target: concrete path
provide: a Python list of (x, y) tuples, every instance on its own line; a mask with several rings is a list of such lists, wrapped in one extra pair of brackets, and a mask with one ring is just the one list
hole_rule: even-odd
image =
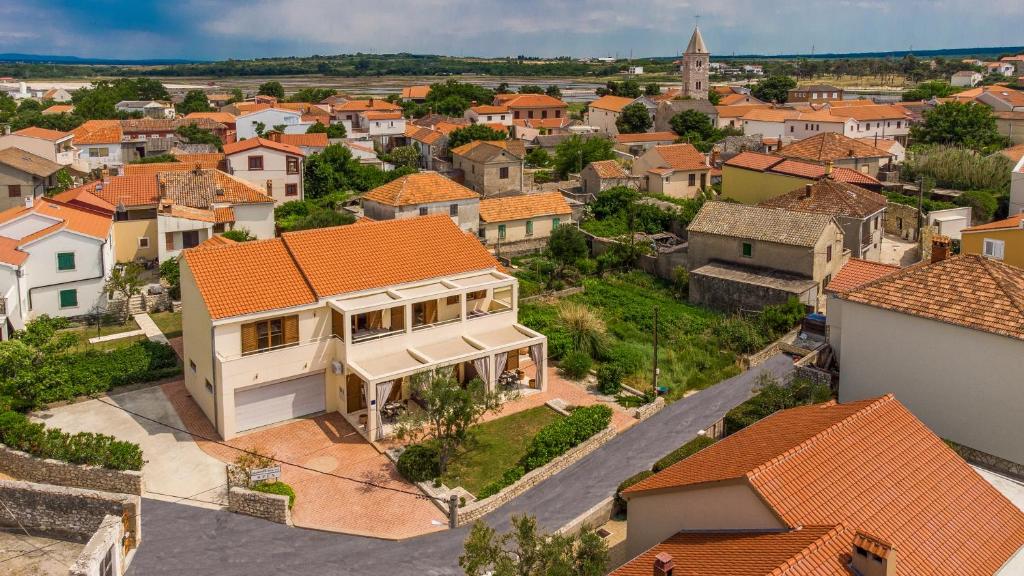
[(143, 470), (144, 497), (176, 501), (181, 496), (194, 496), (190, 503), (211, 506), (225, 504), (225, 465), (201, 450), (188, 434), (176, 432), (150, 421), (137, 418), (107, 403), (111, 403), (150, 418), (183, 429), (183, 424), (159, 385), (51, 409), (37, 414), (37, 420), (71, 433), (84, 432), (104, 433), (141, 445), (146, 463)]
[(133, 318), (150, 341), (168, 344), (168, 340), (149, 315), (148, 313), (133, 314)]
[(88, 341), (90, 344), (94, 344), (118, 340), (145, 334), (144, 330), (138, 329), (139, 330), (134, 330), (90, 338)]
[[(338, 574), (440, 575), (463, 574), (456, 563), (469, 527), (445, 531), (398, 542), (296, 529), (226, 512), (205, 510), (185, 505), (147, 500), (143, 507), (143, 542), (128, 572), (134, 575), (185, 574), (216, 574), (223, 576)], [(533, 514), (547, 532), (558, 528), (611, 495), (623, 479), (652, 465), (658, 459), (695, 436), (697, 432), (718, 420), (730, 409), (748, 398), (762, 370), (780, 376), (792, 370), (791, 359), (781, 355), (770, 358), (765, 364), (670, 405), (655, 416), (627, 430), (574, 465), (486, 517), (488, 522), (500, 530), (507, 530), (511, 514)]]

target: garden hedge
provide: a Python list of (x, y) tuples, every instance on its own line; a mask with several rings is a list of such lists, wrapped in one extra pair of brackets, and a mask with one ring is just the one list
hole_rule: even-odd
[(431, 480), (440, 476), (439, 452), (437, 448), (429, 444), (414, 444), (402, 452), (397, 461), (397, 469), (402, 476), (412, 482), (421, 482)]
[(621, 497), (621, 492), (649, 477), (654, 475), (654, 471), (646, 470), (638, 473), (628, 478), (619, 484), (615, 493), (614, 501), (618, 509), (624, 513), (627, 511), (627, 503), (625, 499)]
[(654, 473), (659, 472), (678, 462), (683, 460), (696, 453), (708, 446), (715, 443), (715, 439), (705, 436), (698, 436), (675, 450), (656, 462), (652, 468)]
[(144, 463), (140, 446), (130, 442), (118, 440), (112, 436), (84, 432), (75, 434), (70, 434), (54, 428), (47, 429), (43, 424), (30, 422), (25, 415), (8, 410), (0, 413), (0, 442), (13, 449), (25, 452), (37, 457), (53, 459), (75, 464), (93, 465), (115, 470), (127, 470), (140, 471)]
[(282, 495), (288, 496), (289, 499), (288, 504), (289, 509), (293, 507), (296, 495), (294, 489), (286, 483), (279, 481), (257, 484), (250, 488), (254, 491), (271, 494)]

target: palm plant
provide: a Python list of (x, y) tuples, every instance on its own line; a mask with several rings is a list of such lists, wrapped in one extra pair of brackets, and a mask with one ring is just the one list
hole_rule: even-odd
[(575, 349), (594, 357), (600, 357), (605, 349), (606, 339), (606, 327), (604, 321), (590, 308), (582, 304), (570, 301), (563, 301), (559, 306), (558, 314), (561, 322), (569, 334)]

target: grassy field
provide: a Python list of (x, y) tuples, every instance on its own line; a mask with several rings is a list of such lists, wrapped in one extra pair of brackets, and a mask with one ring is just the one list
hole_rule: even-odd
[(480, 424), (472, 428), (471, 437), (466, 444), (464, 450), (453, 459), (441, 479), (449, 487), (461, 486), (471, 493), (475, 495), (486, 485), (500, 478), (505, 471), (513, 467), (525, 453), (528, 446), (536, 433), (546, 425), (563, 417), (544, 405)]

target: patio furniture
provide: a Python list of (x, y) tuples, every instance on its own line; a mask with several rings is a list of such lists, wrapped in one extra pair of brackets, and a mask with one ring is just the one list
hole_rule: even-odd
[(512, 390), (518, 388), (520, 381), (515, 372), (511, 371), (505, 371), (499, 376), (498, 381), (499, 387), (503, 390)]

